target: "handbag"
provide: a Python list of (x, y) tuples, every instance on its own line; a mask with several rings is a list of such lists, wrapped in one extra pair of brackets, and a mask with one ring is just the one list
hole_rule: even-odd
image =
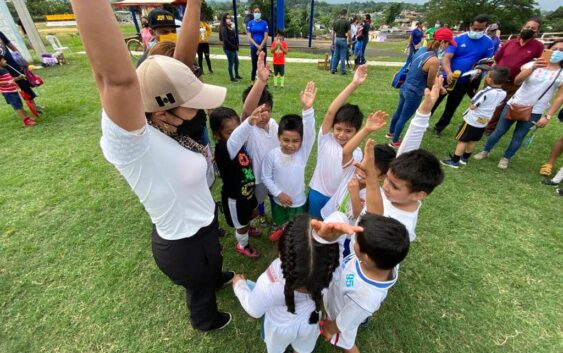
[[(530, 121), (533, 109), (535, 103), (531, 105), (526, 105), (514, 103), (510, 103), (508, 107), (507, 111), (505, 115), (505, 119), (509, 121), (521, 121), (525, 122)], [(551, 88), (555, 83), (557, 79), (561, 73), (562, 69), (561, 68), (555, 78), (548, 87), (537, 100), (536, 103), (540, 101), (543, 97)]]
[(25, 77), (25, 78), (29, 83), (31, 87), (36, 87), (41, 86), (44, 82), (38, 75), (34, 74), (29, 70), (24, 68), (23, 73), (17, 70), (13, 67), (10, 65), (7, 66), (9, 67), (18, 74)]

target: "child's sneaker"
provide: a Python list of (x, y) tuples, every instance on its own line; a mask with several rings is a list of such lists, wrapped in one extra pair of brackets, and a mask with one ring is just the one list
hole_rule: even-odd
[(544, 185), (553, 186), (558, 186), (559, 184), (560, 183), (553, 182), (552, 179), (547, 178), (541, 181), (543, 182), (540, 182)]
[(284, 230), (284, 228), (282, 227), (273, 231), (269, 237), (269, 240), (273, 242), (274, 242), (278, 241), (283, 234)]
[(385, 138), (390, 139), (392, 139), (394, 135), (393, 133), (389, 133), (389, 132), (385, 134)]
[(485, 151), (482, 151), (480, 152), (474, 156), (474, 159), (479, 160), (481, 160), (487, 158), (489, 156), (489, 152)]
[(459, 162), (455, 162), (451, 159), (446, 159), (448, 160), (441, 160), (440, 162), (441, 164), (452, 168), (457, 169), (459, 168)]
[(401, 141), (396, 141), (398, 142), (390, 142), (388, 145), (393, 148), (399, 148), (401, 144)]
[(558, 188), (555, 190), (556, 194), (558, 194), (559, 196), (563, 196), (563, 188)]
[(27, 118), (23, 119), (23, 122), (25, 126), (35, 126), (36, 124), (36, 122), (30, 118), (29, 117), (25, 117)]
[(260, 256), (260, 254), (257, 249), (254, 248), (250, 245), (245, 246), (247, 247), (242, 248), (238, 242), (235, 247), (236, 252), (240, 253), (242, 255), (246, 256), (250, 258), (256, 258)]
[(502, 158), (499, 162), (498, 164), (498, 168), (503, 169), (503, 170), (508, 168), (509, 161), (510, 160), (506, 158)]
[(467, 165), (468, 163), (468, 159), (461, 157), (459, 163), (463, 165)]
[(260, 237), (262, 234), (262, 232), (256, 228), (254, 227), (249, 227), (249, 231), (248, 232), (250, 237)]

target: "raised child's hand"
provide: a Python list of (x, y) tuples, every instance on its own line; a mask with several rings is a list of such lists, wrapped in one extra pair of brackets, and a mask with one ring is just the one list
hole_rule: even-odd
[(424, 99), (418, 108), (418, 112), (422, 114), (429, 114), (440, 95), (440, 92), (442, 88), (444, 79), (442, 75), (438, 75), (435, 80), (431, 90), (426, 87), (424, 94), (425, 95)]
[(363, 231), (363, 227), (353, 226), (347, 223), (325, 223), (321, 221), (312, 219), (311, 222), (311, 226), (320, 237), (329, 241), (334, 241), (338, 239), (342, 234), (351, 234)]
[(368, 139), (364, 147), (364, 155), (362, 161), (359, 163), (355, 163), (356, 168), (362, 170), (366, 175), (370, 175), (370, 173), (379, 173), (375, 165), (375, 155), (374, 148), (375, 144), (373, 139)]
[(265, 104), (263, 104), (256, 108), (251, 114), (248, 118), (249, 122), (250, 125), (253, 126), (258, 124), (268, 119), (269, 113), (267, 109), (266, 108)]
[(281, 202), (283, 207), (291, 207), (292, 205), (292, 201), (291, 197), (286, 194), (282, 192), (278, 197), (279, 201)]
[(313, 81), (309, 81), (306, 85), (305, 90), (300, 92), (300, 98), (302, 106), (302, 107), (304, 111), (310, 109), (313, 105), (316, 97), (317, 91), (316, 85)]
[(258, 57), (257, 67), (257, 71), (256, 76), (262, 81), (266, 82), (268, 79), (270, 75), (270, 69), (269, 65), (264, 63), (265, 56), (265, 52), (261, 51)]
[(365, 64), (358, 66), (354, 74), (354, 76), (352, 82), (358, 86), (364, 83), (367, 78), (367, 66), (368, 65)]
[(386, 121), (385, 121), (389, 116), (390, 115), (382, 111), (377, 111), (370, 114), (367, 119), (364, 127), (370, 132), (373, 132), (380, 129), (381, 128), (386, 125)]
[(359, 193), (360, 189), (360, 184), (358, 179), (356, 178), (351, 178), (347, 186), (349, 193)]

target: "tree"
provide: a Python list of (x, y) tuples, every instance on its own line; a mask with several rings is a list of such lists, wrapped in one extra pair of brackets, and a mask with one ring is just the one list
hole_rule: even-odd
[(214, 12), (214, 10), (209, 6), (208, 5), (205, 0), (203, 0), (201, 6), (201, 17), (207, 21), (213, 20)]
[(396, 17), (401, 13), (402, 8), (402, 4), (400, 3), (391, 3), (385, 12), (386, 13), (385, 18), (385, 24), (390, 25), (394, 22)]
[(560, 6), (554, 11), (546, 15), (544, 19), (543, 27), (544, 31), (561, 32), (563, 31), (563, 6)]
[(479, 14), (486, 14), (490, 16), (491, 20), (500, 22), (502, 33), (516, 33), (528, 19), (533, 16), (539, 15), (539, 11), (535, 8), (536, 0), (430, 0), (426, 5), (425, 12), (427, 15), (424, 19), (429, 23), (433, 23), (437, 20), (440, 20), (447, 24), (454, 26), (461, 23), (462, 29), (467, 29), (471, 23), (473, 17)]

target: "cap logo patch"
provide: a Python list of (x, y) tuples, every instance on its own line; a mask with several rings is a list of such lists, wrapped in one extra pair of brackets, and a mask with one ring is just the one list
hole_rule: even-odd
[(158, 96), (154, 98), (159, 106), (159, 107), (163, 107), (168, 104), (174, 104), (176, 101), (173, 94), (172, 93), (168, 93), (164, 96)]

